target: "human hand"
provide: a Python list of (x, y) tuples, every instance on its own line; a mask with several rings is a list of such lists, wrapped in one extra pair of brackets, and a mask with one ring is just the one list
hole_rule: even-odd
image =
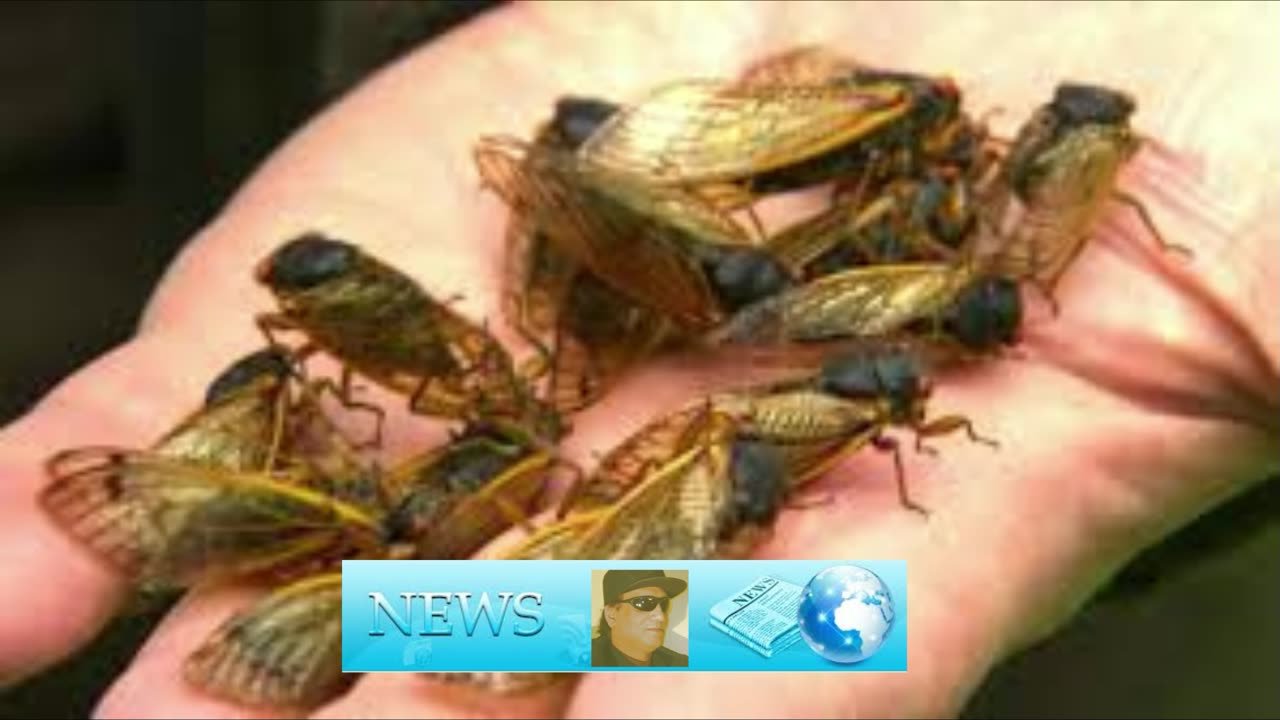
[[(760, 557), (905, 557), (910, 597), (907, 673), (801, 674), (590, 674), (577, 684), (513, 700), (445, 689), (410, 674), (369, 675), (322, 714), (396, 716), (506, 715), (935, 715), (956, 713), (993, 663), (1055, 629), (1131, 555), (1276, 468), (1277, 261), (1267, 241), (1280, 207), (1272, 160), (1261, 143), (1274, 134), (1280, 111), (1244, 89), (1265, 88), (1276, 74), (1275, 9), (1005, 5), (582, 6), (518, 5), (496, 11), (412, 55), (325, 113), (279, 151), (180, 256), (153, 297), (136, 337), (70, 378), (0, 436), (3, 485), (0, 585), (10, 608), (25, 607), (37, 587), (44, 610), (0, 618), (0, 678), (30, 673), (85, 643), (119, 606), (123, 582), (54, 528), (35, 506), (43, 459), (57, 449), (86, 444), (148, 445), (196, 403), (204, 382), (229, 361), (262, 342), (251, 320), (271, 302), (252, 280), (252, 265), (284, 239), (313, 228), (357, 243), (416, 277), (437, 297), (462, 294), (458, 308), (472, 318), (495, 317), (504, 207), (481, 192), (470, 164), (470, 143), (483, 132), (529, 133), (560, 93), (594, 94), (625, 101), (658, 81), (687, 75), (731, 76), (752, 59), (788, 46), (817, 42), (880, 65), (957, 75), (970, 111), (1003, 106), (995, 125), (1007, 134), (1066, 77), (1127, 89), (1140, 101), (1134, 124), (1181, 159), (1143, 152), (1121, 182), (1146, 200), (1165, 237), (1196, 252), (1191, 263), (1153, 254), (1138, 225), (1118, 208), (1058, 288), (1063, 315), (1028, 317), (1025, 358), (1002, 360), (941, 382), (931, 409), (966, 414), (1001, 448), (938, 440), (939, 458), (907, 457), (912, 495), (933, 512), (927, 520), (899, 508), (888, 459), (863, 452), (836, 470), (834, 501), (823, 508), (785, 511)], [(249, 587), (192, 591), (161, 625), (99, 706), (101, 715), (265, 715), (208, 698), (182, 681), (181, 662), (227, 615), (262, 591)], [(599, 405), (577, 417), (565, 452), (585, 463), (651, 417), (685, 401), (706, 371), (669, 357), (636, 372)]]

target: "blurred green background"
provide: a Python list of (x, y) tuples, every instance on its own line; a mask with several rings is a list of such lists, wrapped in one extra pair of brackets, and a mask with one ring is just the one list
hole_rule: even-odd
[[(330, 2), (313, 3), (0, 3), (0, 264), (0, 390), (0, 420), (12, 420), (71, 371), (129, 336), (149, 293), (183, 240), (200, 227), (274, 146), (325, 104), (382, 64), (431, 37), (490, 8), (489, 2)], [(996, 670), (966, 710), (965, 717), (1280, 717), (1280, 525), (1280, 483), (1270, 482), (1207, 517), (1143, 556), (1061, 633)], [(0, 717), (83, 718), (159, 617), (158, 610), (120, 619), (75, 657), (16, 687), (0, 691)]]

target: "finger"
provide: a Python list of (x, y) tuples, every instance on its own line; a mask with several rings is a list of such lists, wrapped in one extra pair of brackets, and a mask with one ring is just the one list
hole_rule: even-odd
[[(216, 342), (210, 337), (207, 354), (199, 356), (200, 345), (177, 347), (163, 337), (151, 337), (126, 343), (71, 377), (0, 434), (0, 549), (0, 602), (15, 610), (0, 617), (0, 678), (9, 683), (52, 663), (92, 638), (117, 608), (125, 583), (115, 571), (60, 529), (38, 505), (38, 492), (49, 482), (42, 464), (54, 451), (82, 445), (115, 445), (128, 448), (146, 448), (201, 402), (205, 378), (211, 377), (222, 357), (234, 357), (235, 349), (226, 355), (215, 351)], [(39, 612), (20, 610), (29, 607), (38, 596)]]
[(317, 718), (367, 717), (390, 718), (444, 718), (513, 717), (546, 718), (563, 717), (573, 687), (573, 683), (562, 683), (531, 692), (509, 695), (493, 693), (481, 688), (452, 685), (411, 673), (374, 673), (361, 678), (350, 693), (315, 714)]

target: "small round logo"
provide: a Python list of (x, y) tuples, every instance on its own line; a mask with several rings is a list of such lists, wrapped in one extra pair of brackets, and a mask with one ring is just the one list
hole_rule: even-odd
[(866, 659), (879, 650), (893, 625), (895, 614), (893, 603), (887, 587), (879, 577), (867, 569), (853, 565), (831, 566), (815, 575), (806, 586), (798, 611), (799, 631), (809, 646), (818, 654), (828, 660), (839, 663), (855, 663)]

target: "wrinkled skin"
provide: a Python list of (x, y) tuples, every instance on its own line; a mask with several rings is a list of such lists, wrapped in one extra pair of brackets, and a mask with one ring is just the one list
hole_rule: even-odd
[[(1123, 86), (1138, 99), (1135, 127), (1160, 139), (1167, 152), (1146, 150), (1121, 176), (1122, 183), (1145, 199), (1167, 238), (1195, 251), (1192, 263), (1155, 252), (1130, 213), (1116, 207), (1058, 288), (1061, 317), (1029, 311), (1022, 355), (942, 379), (933, 407), (972, 416), (980, 431), (1001, 441), (998, 451), (954, 437), (931, 440), (941, 456), (905, 454), (914, 497), (933, 511), (928, 520), (898, 507), (888, 459), (870, 452), (851, 459), (828, 478), (832, 503), (784, 511), (762, 557), (905, 557), (910, 596), (908, 673), (827, 676), (798, 674), (595, 674), (579, 684), (512, 700), (447, 690), (405, 673), (368, 676), (319, 714), (434, 717), (503, 715), (936, 716), (956, 713), (995, 662), (1057, 629), (1127, 558), (1277, 468), (1280, 270), (1273, 240), (1280, 210), (1272, 140), (1280, 126), (1280, 109), (1264, 91), (1279, 73), (1280, 9), (1275, 6), (990, 5), (977, 8), (839, 3), (827, 5), (517, 5), (498, 10), (409, 56), (315, 119), (279, 150), (175, 262), (152, 298), (136, 337), (76, 373), (0, 434), (0, 587), (5, 608), (22, 608), (37, 587), (44, 613), (6, 612), (0, 619), (0, 676), (10, 682), (46, 667), (86, 643), (120, 606), (122, 581), (56, 530), (34, 505), (44, 458), (61, 447), (105, 442), (144, 447), (198, 402), (202, 385), (230, 360), (260, 344), (250, 318), (271, 305), (252, 280), (252, 265), (283, 239), (313, 228), (356, 239), (442, 295), (465, 294), (457, 309), (473, 318), (498, 317), (498, 262), (505, 212), (498, 200), (480, 193), (468, 156), (477, 134), (534, 127), (557, 96), (569, 92), (623, 99), (677, 75), (731, 75), (760, 54), (807, 42), (827, 42), (885, 66), (954, 71), (970, 108), (1005, 107), (994, 128), (1005, 135), (1063, 79)], [(105, 716), (270, 715), (210, 699), (181, 682), (181, 660), (228, 614), (263, 591), (259, 587), (194, 591), (174, 609), (97, 708)], [(669, 359), (639, 371), (576, 422), (567, 451), (585, 463), (656, 413), (682, 403), (712, 370)]]

